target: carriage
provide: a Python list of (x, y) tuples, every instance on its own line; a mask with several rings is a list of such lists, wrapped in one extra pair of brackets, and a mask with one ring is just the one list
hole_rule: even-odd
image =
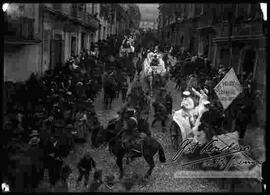
[(120, 57), (129, 56), (135, 53), (135, 48), (131, 43), (131, 39), (130, 41), (126, 40), (124, 40), (120, 48), (119, 55)]
[(164, 85), (164, 79), (166, 74), (166, 70), (164, 61), (162, 59), (162, 54), (157, 54), (150, 52), (149, 54), (148, 52), (147, 58), (144, 60), (143, 65), (143, 76), (149, 85), (150, 91), (153, 92), (153, 87), (158, 85), (159, 87), (163, 85)]

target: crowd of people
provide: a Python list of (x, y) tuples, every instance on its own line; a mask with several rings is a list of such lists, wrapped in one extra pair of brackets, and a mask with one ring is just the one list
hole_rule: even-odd
[[(72, 54), (65, 64), (56, 66), (54, 69), (46, 71), (42, 76), (33, 73), (28, 80), (24, 82), (5, 82), (4, 115), (4, 129), (3, 134), (4, 138), (5, 164), (5, 172), (4, 177), (8, 182), (14, 191), (33, 191), (44, 177), (44, 169), (48, 168), (50, 184), (54, 186), (59, 178), (66, 178), (66, 174), (69, 169), (64, 166), (63, 160), (74, 148), (75, 141), (80, 138), (85, 139), (89, 133), (96, 128), (100, 127), (93, 103), (97, 95), (102, 89), (104, 72), (110, 72), (122, 66), (122, 71), (129, 71), (124, 64), (117, 64), (110, 59), (119, 55), (119, 48), (122, 43), (122, 36), (113, 36), (104, 41), (100, 41), (96, 44), (92, 44), (91, 49), (83, 49), (79, 55)], [(28, 159), (28, 163), (23, 164), (20, 159), (24, 157)], [(21, 172), (19, 177), (17, 171)], [(11, 166), (15, 163), (15, 167)]]
[[(131, 81), (135, 77), (136, 68), (132, 62), (134, 55), (140, 53), (139, 63), (142, 63), (148, 52), (136, 46), (134, 54), (119, 58), (120, 46), (127, 47), (134, 45), (135, 35), (121, 37), (113, 36), (106, 41), (100, 41), (96, 44), (91, 43), (91, 49), (85, 49), (78, 55), (72, 55), (65, 64), (54, 69), (46, 71), (44, 75), (40, 76), (34, 74), (24, 83), (5, 82), (4, 117), (4, 163), (8, 168), (4, 169), (4, 178), (15, 191), (27, 191), (32, 192), (44, 178), (44, 170), (48, 169), (50, 185), (55, 186), (59, 179), (65, 183), (71, 171), (70, 167), (64, 163), (63, 159), (74, 149), (76, 138), (86, 139), (90, 131), (96, 136), (97, 132), (101, 127), (93, 103), (98, 94), (103, 88), (104, 92), (104, 103), (107, 103), (107, 92), (111, 95), (111, 100), (118, 97), (122, 92), (123, 110), (134, 108), (137, 112), (128, 119), (130, 130), (137, 129), (141, 119), (147, 122), (151, 107), (152, 99), (149, 92), (144, 93), (139, 78), (135, 83), (128, 94), (128, 75)], [(213, 89), (225, 75), (230, 68), (221, 65), (217, 68), (212, 67), (206, 57), (198, 56), (192, 56), (187, 52), (183, 50), (177, 53), (170, 49), (169, 53), (178, 59), (178, 63), (172, 67), (165, 58), (165, 66), (170, 66), (170, 76), (176, 83), (176, 87), (182, 91), (189, 91), (195, 105), (201, 104), (202, 99), (207, 99), (211, 104), (211, 108), (218, 110), (227, 120), (236, 119), (236, 128), (240, 133), (240, 138), (243, 138), (248, 125), (251, 121), (256, 108), (254, 101), (259, 96), (259, 92), (253, 93), (252, 88), (251, 75), (246, 76), (242, 81), (244, 90), (225, 112)], [(152, 105), (155, 112), (152, 127), (159, 120), (162, 124), (162, 130), (166, 133), (166, 122), (172, 111), (172, 96), (162, 86)], [(85, 154), (78, 164), (79, 176), (77, 180), (77, 184), (84, 178), (87, 186), (90, 170), (95, 169), (94, 179), (90, 187), (94, 192), (102, 183), (100, 170), (96, 170), (96, 163), (90, 154)], [(228, 129), (232, 127), (223, 122), (223, 127)], [(213, 117), (212, 124), (217, 123), (217, 117)], [(124, 142), (130, 143), (133, 137), (129, 139)], [(149, 133), (148, 136), (152, 136), (148, 126)]]
[[(181, 92), (188, 91), (191, 93), (191, 97), (193, 98), (196, 105), (199, 103), (198, 93), (194, 93), (195, 88), (197, 92), (200, 91), (207, 91), (206, 94), (208, 99), (211, 103), (211, 108), (215, 109), (219, 113), (224, 117), (220, 118), (223, 120), (223, 128), (227, 131), (232, 129), (236, 129), (239, 133), (240, 139), (243, 139), (246, 131), (249, 124), (260, 126), (263, 122), (257, 120), (257, 116), (256, 107), (260, 98), (260, 94), (261, 94), (259, 90), (254, 90), (254, 83), (252, 80), (252, 72), (248, 75), (237, 75), (238, 78), (242, 86), (242, 92), (232, 103), (226, 110), (224, 110), (221, 103), (216, 94), (214, 90), (215, 86), (223, 79), (226, 74), (232, 67), (230, 66), (225, 66), (221, 64), (219, 66), (215, 67), (212, 66), (206, 56), (198, 55), (193, 56), (189, 53), (183, 49), (178, 52), (174, 52), (170, 51), (170, 54), (178, 59), (176, 64), (171, 69), (171, 77), (176, 83), (176, 88), (181, 90)], [(231, 121), (236, 120), (233, 127)]]

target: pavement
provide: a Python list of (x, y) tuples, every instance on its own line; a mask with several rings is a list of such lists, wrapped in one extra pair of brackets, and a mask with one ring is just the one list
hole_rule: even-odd
[[(153, 137), (159, 141), (164, 149), (167, 162), (164, 164), (160, 163), (158, 159), (158, 155), (155, 156), (155, 167), (149, 180), (143, 182), (139, 182), (132, 187), (130, 191), (133, 192), (228, 192), (229, 188), (222, 187), (221, 183), (221, 179), (191, 178), (175, 178), (174, 176), (175, 172), (191, 170), (195, 171), (199, 168), (195, 166), (187, 166), (183, 167), (180, 163), (187, 162), (188, 158), (181, 158), (176, 163), (172, 163), (172, 158), (176, 151), (172, 147), (168, 129), (165, 133), (161, 131), (161, 125), (157, 124), (154, 128), (151, 129)], [(118, 176), (119, 171), (114, 156), (108, 151), (106, 147), (92, 148), (91, 143), (90, 136), (89, 136), (86, 143), (76, 145), (73, 153), (72, 153), (64, 160), (72, 167), (72, 173), (68, 179), (67, 192), (87, 192), (87, 187), (83, 187), (83, 181), (80, 186), (76, 187), (76, 180), (78, 176), (78, 171), (76, 167), (79, 160), (84, 154), (89, 151), (94, 159), (97, 163), (97, 168), (103, 170), (103, 176), (110, 175)], [(94, 102), (95, 108), (99, 119), (103, 126), (107, 125), (108, 121), (115, 117), (118, 114), (116, 113), (123, 105), (121, 96), (117, 99), (113, 101), (112, 109), (104, 109), (103, 102), (103, 92), (101, 91)], [(127, 166), (124, 162), (124, 179), (136, 174), (142, 177), (148, 169), (148, 165), (143, 158), (137, 158)], [(175, 89), (175, 82), (169, 81), (166, 86), (167, 91), (171, 92), (173, 99), (173, 109), (178, 111), (181, 100), (181, 93)], [(153, 118), (153, 112), (149, 118), (149, 122), (152, 122)], [(257, 135), (257, 140), (261, 143), (262, 137)], [(260, 144), (258, 147), (260, 152), (264, 150)], [(93, 179), (93, 172), (90, 175), (90, 183)], [(129, 87), (131, 87), (133, 82), (129, 82)], [(254, 133), (251, 133), (252, 136), (256, 136)], [(134, 80), (138, 77), (136, 76)], [(250, 136), (246, 136), (250, 138)], [(241, 186), (237, 188), (241, 188)]]
[[(158, 159), (158, 155), (155, 156), (155, 162), (156, 166), (153, 171), (152, 175), (148, 181), (137, 184), (132, 187), (131, 192), (209, 192), (217, 192), (221, 190), (217, 182), (213, 180), (203, 179), (174, 179), (174, 172), (184, 169), (179, 163), (173, 164), (170, 163), (171, 159), (175, 152), (170, 143), (171, 143), (169, 136), (169, 131), (165, 132), (161, 132), (161, 125), (157, 124), (152, 130), (153, 137), (159, 141), (164, 149), (168, 164), (161, 164)], [(78, 174), (76, 167), (79, 159), (86, 151), (90, 151), (97, 164), (98, 168), (102, 169), (104, 175), (118, 175), (119, 170), (116, 165), (115, 158), (104, 146), (96, 149), (91, 148), (91, 143), (90, 139), (84, 144), (76, 146), (74, 153), (69, 156), (66, 161), (71, 164), (73, 172), (68, 180), (68, 192), (84, 192), (88, 189), (82, 185), (77, 188), (75, 185)], [(112, 109), (108, 110), (105, 110), (102, 103), (103, 97), (103, 93), (101, 92), (95, 101), (95, 106), (98, 117), (102, 124), (106, 126), (109, 120), (115, 117), (117, 112), (121, 107), (123, 103), (121, 97), (113, 101)], [(124, 179), (132, 175), (137, 174), (142, 177), (148, 169), (148, 165), (143, 158), (136, 159), (128, 165), (124, 164)], [(166, 87), (168, 91), (172, 93), (174, 102), (173, 109), (179, 109), (179, 105), (181, 100), (181, 94), (174, 89), (174, 82), (169, 81)], [(133, 82), (129, 82), (130, 88), (137, 77), (136, 75)], [(90, 174), (90, 181), (92, 180), (93, 174)], [(152, 121), (154, 117), (150, 116), (150, 121)], [(191, 170), (188, 166), (186, 169)]]

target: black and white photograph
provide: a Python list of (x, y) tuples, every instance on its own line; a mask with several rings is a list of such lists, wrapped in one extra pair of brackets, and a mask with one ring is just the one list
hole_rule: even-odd
[(247, 2), (199, 2), (160, 3), (124, 2), (120, 3), (104, 2), (66, 2), (61, 3), (25, 3), (2, 3), (1, 13), (3, 20), (2, 28), (3, 44), (2, 132), (1, 183), (2, 192), (23, 192), (27, 193), (42, 192), (184, 192), (266, 192), (266, 129), (267, 23), (267, 3), (253, 1)]

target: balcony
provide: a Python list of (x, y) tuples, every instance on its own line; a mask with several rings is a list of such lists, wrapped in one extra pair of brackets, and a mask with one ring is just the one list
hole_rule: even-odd
[(6, 29), (7, 29), (5, 33), (4, 38), (6, 44), (33, 44), (39, 42), (40, 42), (40, 40), (36, 40), (34, 36), (34, 19), (24, 17), (20, 17), (21, 18), (12, 19), (10, 18), (6, 18), (5, 25), (6, 23)]
[(60, 16), (64, 19), (73, 21), (73, 22), (86, 27), (87, 28), (89, 28), (94, 31), (98, 29), (99, 25), (99, 20), (95, 17), (85, 12), (85, 10), (80, 9), (80, 7), (78, 5), (74, 4), (71, 6), (70, 13), (71, 14), (64, 13), (63, 8), (58, 6), (54, 7), (53, 9), (47, 6), (44, 7), (46, 11), (47, 11), (55, 15)]
[(97, 30), (99, 26), (99, 20), (95, 17), (94, 16), (87, 13), (83, 11), (81, 11), (77, 8), (73, 7), (72, 6), (71, 15), (76, 22), (79, 22), (84, 26), (88, 28), (90, 28), (94, 30)]
[(98, 29), (99, 25), (99, 23), (98, 19), (91, 15), (87, 13), (83, 13), (79, 14), (77, 18), (87, 27), (89, 27), (93, 29)]

